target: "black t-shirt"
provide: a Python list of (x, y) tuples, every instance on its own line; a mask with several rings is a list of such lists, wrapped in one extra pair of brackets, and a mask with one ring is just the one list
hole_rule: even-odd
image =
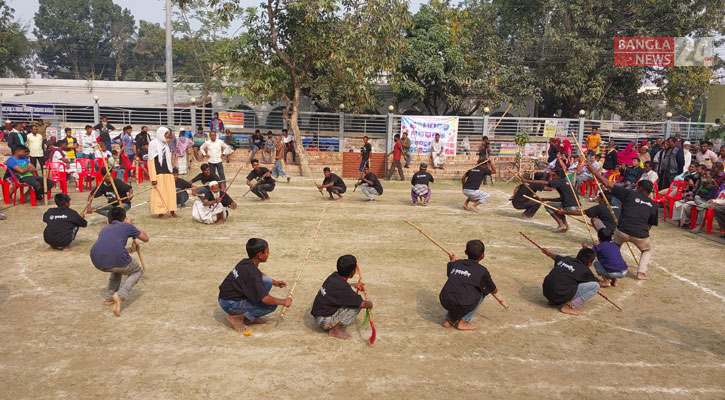
[[(117, 200), (112, 184), (107, 184), (103, 180), (94, 197), (106, 196), (108, 203), (111, 203)], [(131, 185), (125, 183), (119, 179), (113, 179), (116, 188), (122, 199), (128, 196), (128, 192), (132, 189)], [(126, 199), (121, 202), (131, 205), (131, 199)]]
[(430, 173), (423, 171), (419, 171), (412, 176), (411, 183), (412, 185), (416, 185), (420, 184), (425, 185), (429, 185), (430, 182), (434, 182), (434, 178), (433, 177)]
[(263, 136), (261, 135), (253, 135), (252, 138), (252, 142), (256, 147), (260, 149), (264, 148), (265, 140)]
[[(227, 193), (224, 193), (224, 195), (222, 198), (221, 205), (225, 207), (227, 207), (233, 203), (233, 201)], [(205, 200), (210, 201), (214, 201), (218, 198), (210, 191), (204, 193), (204, 196)]]
[(381, 196), (383, 193), (383, 188), (381, 184), (376, 175), (371, 172), (364, 177), (364, 178), (369, 181), (373, 182), (372, 188), (373, 187)]
[(576, 198), (575, 199), (573, 189), (565, 178), (555, 178), (549, 181), (549, 186), (555, 189), (559, 194), (562, 203), (561, 208), (569, 207), (577, 207), (578, 205)]
[(484, 170), (485, 169), (480, 166), (474, 168), (467, 171), (466, 174), (466, 180), (463, 185), (463, 189), (474, 190), (478, 190), (486, 174)]
[(369, 143), (365, 143), (361, 148), (362, 155), (362, 159), (364, 160), (368, 160), (372, 150), (371, 148), (371, 144)]
[[(524, 195), (535, 198), (536, 195), (529, 190), (525, 185), (522, 184), (518, 186), (518, 189), (514, 195), (512, 200), (512, 204), (515, 208), (519, 207), (523, 207), (526, 202), (531, 201), (522, 196)], [(540, 184), (533, 183), (528, 185), (531, 189), (535, 192), (543, 190), (544, 186)]]
[[(247, 179), (250, 182), (259, 178), (263, 176), (270, 171), (266, 168), (264, 167), (259, 167), (259, 172), (255, 171), (254, 169), (248, 174)], [(269, 176), (264, 178), (258, 183), (263, 184), (270, 184), (273, 186), (275, 185), (275, 181), (270, 177), (272, 176)]]
[(444, 308), (450, 312), (454, 320), (458, 320), (464, 315), (472, 310), (484, 294), (485, 296), (497, 288), (491, 278), (489, 271), (483, 266), (474, 260), (466, 259), (447, 263), (447, 275), (448, 279), (444, 285), (440, 293), (439, 298)]
[(544, 295), (549, 301), (555, 305), (560, 305), (572, 300), (578, 288), (578, 284), (586, 282), (594, 282), (598, 281), (589, 268), (576, 258), (565, 256), (556, 256), (554, 267), (545, 278), (542, 286)]
[(43, 216), (43, 220), (47, 225), (43, 234), (45, 242), (57, 246), (64, 246), (71, 243), (72, 233), (75, 227), (87, 227), (87, 221), (78, 214), (75, 210), (68, 208), (61, 208), (57, 207), (48, 209)]
[(263, 275), (250, 259), (244, 259), (241, 260), (227, 276), (219, 287), (219, 298), (232, 301), (240, 301), (243, 299), (247, 299), (255, 304), (260, 303), (262, 299), (268, 295), (268, 293), (263, 282)]
[[(613, 232), (617, 225), (612, 217), (611, 213), (608, 208), (606, 204), (598, 204), (584, 211), (585, 215), (591, 218), (595, 217), (600, 219), (604, 225), (608, 228)], [(621, 210), (619, 206), (612, 205), (612, 209), (618, 221), (620, 218)]]
[(134, 138), (137, 152), (138, 153), (142, 151), (144, 145), (149, 143), (148, 140), (148, 134), (142, 131), (137, 134)]
[(342, 188), (341, 193), (345, 193), (346, 189), (346, 186), (344, 182), (340, 177), (333, 173), (332, 174), (331, 172), (330, 177), (325, 177), (323, 181), (323, 185), (330, 184), (328, 183), (333, 183), (333, 187), (334, 186)]
[(312, 305), (311, 314), (316, 317), (327, 317), (333, 315), (340, 307), (359, 308), (363, 300), (342, 276), (337, 272), (333, 272), (324, 282), (318, 292)]
[(192, 188), (192, 185), (188, 182), (185, 180), (180, 178), (176, 178), (175, 181), (175, 188), (180, 189), (188, 189)]
[(611, 191), (613, 196), (617, 197), (621, 202), (621, 215), (617, 228), (624, 233), (639, 238), (645, 238), (649, 237), (649, 225), (655, 226), (658, 225), (658, 206), (649, 197), (634, 190), (628, 189), (615, 185)]
[(191, 180), (192, 183), (199, 181), (203, 184), (207, 184), (208, 182), (215, 181), (219, 181), (219, 179), (215, 174), (210, 172), (210, 174), (209, 175), (205, 175), (202, 173), (200, 173)]

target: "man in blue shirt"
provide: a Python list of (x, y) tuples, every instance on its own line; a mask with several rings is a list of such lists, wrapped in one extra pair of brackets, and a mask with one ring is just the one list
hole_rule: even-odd
[[(126, 216), (126, 211), (119, 207), (112, 207), (108, 214), (108, 224), (100, 231), (97, 242), (91, 248), (90, 257), (95, 267), (101, 271), (110, 273), (108, 288), (103, 293), (104, 305), (114, 305), (113, 311), (116, 316), (120, 316), (121, 304), (128, 296), (131, 289), (140, 279), (144, 271), (139, 262), (131, 257), (126, 248), (128, 238), (136, 238), (145, 242), (149, 242), (149, 236), (136, 228)], [(123, 286), (121, 287), (121, 280), (123, 274), (128, 276)], [(138, 252), (138, 245), (134, 240), (133, 247)]]
[(214, 117), (210, 122), (209, 124), (210, 128), (210, 132), (215, 132), (219, 135), (220, 133), (224, 132), (224, 125), (223, 121), (219, 118), (219, 114), (217, 111), (215, 114), (214, 112)]
[(119, 143), (122, 149), (130, 161), (133, 161), (135, 153), (134, 139), (132, 135), (132, 127), (129, 125), (123, 128), (122, 134), (114, 139), (114, 142)]
[[(9, 180), (12, 174), (20, 183), (25, 184), (32, 188), (35, 194), (37, 200), (42, 200), (44, 192), (43, 183), (43, 177), (34, 175), (38, 170), (31, 164), (28, 158), (29, 150), (26, 146), (20, 145), (12, 149), (14, 155), (6, 161), (7, 168), (4, 180)], [(52, 188), (54, 184), (53, 180), (47, 179), (47, 184), (48, 188)]]

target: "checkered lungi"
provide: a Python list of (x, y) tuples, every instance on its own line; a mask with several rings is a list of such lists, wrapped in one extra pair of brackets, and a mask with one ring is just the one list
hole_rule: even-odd
[(418, 196), (424, 196), (429, 192), (429, 188), (428, 185), (422, 184), (417, 184), (413, 186), (413, 192)]
[(481, 190), (477, 190), (463, 189), (463, 194), (471, 201), (475, 202), (484, 203), (488, 201), (490, 197), (491, 196), (487, 193)]

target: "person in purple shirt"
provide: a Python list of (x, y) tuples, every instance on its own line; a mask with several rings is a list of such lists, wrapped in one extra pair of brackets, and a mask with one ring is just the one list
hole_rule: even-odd
[[(126, 211), (120, 207), (112, 207), (108, 214), (108, 224), (100, 231), (97, 242), (91, 248), (90, 257), (95, 267), (101, 271), (110, 273), (108, 286), (102, 295), (106, 306), (114, 306), (113, 311), (116, 316), (120, 316), (121, 302), (126, 300), (131, 289), (140, 279), (144, 271), (142, 266), (137, 260), (132, 258), (126, 248), (128, 238), (138, 239), (145, 242), (149, 242), (149, 236), (136, 228), (126, 216)], [(128, 276), (123, 286), (121, 287), (121, 280), (123, 274)], [(132, 248), (138, 251), (138, 245), (134, 240)]]
[[(602, 277), (603, 281), (600, 287), (617, 286), (617, 280), (626, 276), (628, 267), (621, 254), (619, 246), (612, 242), (612, 231), (608, 228), (602, 228), (598, 230), (599, 244), (594, 246), (593, 249), (596, 252), (597, 260), (593, 263), (596, 273)], [(582, 247), (586, 247), (585, 242)]]

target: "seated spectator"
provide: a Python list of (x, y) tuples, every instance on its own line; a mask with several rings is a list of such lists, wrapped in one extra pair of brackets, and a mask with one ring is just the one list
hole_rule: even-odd
[[(715, 198), (719, 191), (711, 174), (707, 173), (702, 178), (699, 183), (692, 192), (684, 193), (683, 199), (676, 201), (673, 209), (672, 220), (680, 220), (682, 229), (690, 229), (690, 222), (691, 209), (693, 206), (698, 207), (699, 211), (707, 207), (702, 205)], [(701, 224), (704, 217), (704, 212), (698, 212), (698, 217), (697, 225)]]
[(644, 180), (648, 180), (656, 184), (659, 178), (657, 174), (653, 169), (653, 164), (651, 161), (647, 161), (644, 165), (644, 169), (638, 181), (637, 182), (643, 181)]
[(639, 158), (634, 157), (631, 161), (631, 165), (628, 166), (626, 165), (623, 166), (624, 170), (622, 184), (628, 188), (632, 186), (632, 184), (638, 182), (644, 171), (640, 166), (640, 162)]
[[(25, 184), (32, 188), (35, 194), (36, 200), (42, 200), (44, 194), (43, 177), (34, 175), (38, 171), (30, 162), (29, 157), (29, 149), (23, 145), (18, 145), (12, 149), (12, 156), (6, 160), (6, 171), (3, 180), (10, 180), (12, 174), (20, 183)], [(47, 187), (52, 188), (54, 184), (53, 180), (47, 179)], [(25, 194), (29, 200), (30, 191)]]
[(232, 153), (230, 153), (226, 154), (226, 162), (229, 163), (230, 161), (230, 157), (233, 152), (238, 146), (236, 144), (233, 136), (231, 131), (228, 129), (226, 129), (224, 139), (224, 143), (228, 145), (231, 149)]

